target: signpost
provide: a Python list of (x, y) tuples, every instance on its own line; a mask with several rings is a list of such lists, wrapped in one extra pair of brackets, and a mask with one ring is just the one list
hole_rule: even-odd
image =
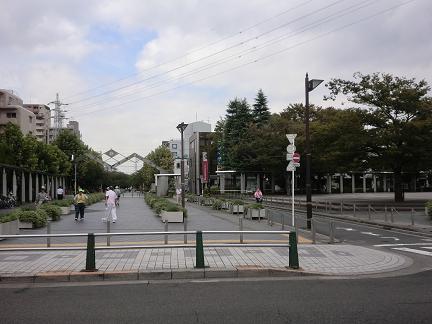
[(295, 191), (294, 185), (295, 173), (296, 167), (300, 167), (300, 154), (296, 152), (295, 153), (296, 147), (294, 141), (297, 135), (298, 134), (286, 134), (286, 136), (290, 143), (287, 147), (287, 155), (286, 157), (288, 161), (290, 161), (288, 165), (286, 170), (292, 172), (292, 177), (291, 181), (292, 185), (292, 226), (295, 226), (294, 199), (294, 189)]

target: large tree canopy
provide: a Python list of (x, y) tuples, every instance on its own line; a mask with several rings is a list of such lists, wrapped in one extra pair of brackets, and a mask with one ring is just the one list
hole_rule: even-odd
[(402, 182), (402, 173), (415, 170), (430, 170), (430, 161), (432, 153), (432, 98), (427, 95), (430, 89), (426, 81), (422, 80), (418, 82), (414, 79), (410, 79), (394, 76), (390, 74), (378, 73), (367, 75), (356, 73), (353, 80), (334, 79), (327, 84), (331, 95), (326, 99), (334, 99), (341, 94), (347, 96), (349, 101), (359, 105), (366, 111), (365, 118), (365, 127), (367, 131), (369, 140), (367, 147), (369, 161), (373, 167), (383, 169), (390, 168), (394, 172), (395, 180), (395, 201), (403, 201)]

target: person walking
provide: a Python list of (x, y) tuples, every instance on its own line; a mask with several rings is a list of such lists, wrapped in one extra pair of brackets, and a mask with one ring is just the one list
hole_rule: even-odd
[(64, 188), (63, 190), (62, 186), (59, 186), (57, 189), (57, 199), (59, 200), (63, 200), (64, 194)]
[(117, 197), (116, 200), (116, 206), (119, 206), (120, 197), (121, 193), (121, 191), (119, 187), (120, 186), (116, 186), (114, 190), (114, 193), (115, 191)]
[[(84, 190), (80, 188), (78, 191), (78, 194), (74, 197), (75, 211), (75, 221), (82, 220), (84, 220), (84, 213), (86, 204), (88, 199), (87, 195), (84, 194)], [(79, 219), (78, 217), (79, 215)]]
[(263, 198), (263, 195), (259, 187), (258, 186), (254, 194), (254, 198), (255, 198), (257, 203), (261, 203)]
[(106, 193), (105, 201), (105, 205), (107, 208), (107, 222), (111, 221), (115, 224), (117, 220), (116, 209), (116, 201), (117, 197), (116, 193), (112, 190), (112, 187), (108, 187)]

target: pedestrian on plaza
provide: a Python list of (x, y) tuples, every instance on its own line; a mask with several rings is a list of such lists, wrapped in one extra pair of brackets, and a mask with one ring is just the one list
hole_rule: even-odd
[(263, 199), (263, 195), (259, 187), (258, 186), (254, 194), (254, 198), (255, 198), (257, 203), (261, 203)]
[(63, 200), (64, 194), (64, 188), (63, 190), (62, 186), (59, 186), (57, 189), (57, 199), (59, 200)]
[(116, 200), (116, 206), (119, 206), (120, 197), (121, 193), (121, 191), (119, 187), (120, 186), (116, 186), (114, 190), (114, 193), (115, 191), (117, 197)]
[(36, 204), (40, 206), (41, 205), (46, 202), (50, 200), (50, 199), (46, 191), (45, 186), (41, 186), (41, 189), (39, 193), (37, 194), (36, 199)]
[(117, 219), (116, 210), (116, 201), (117, 197), (116, 193), (112, 190), (112, 187), (108, 187), (106, 193), (105, 201), (105, 205), (107, 208), (107, 222), (112, 221), (112, 223), (116, 223)]
[(176, 190), (176, 199), (178, 205), (180, 202), (181, 194), (182, 190), (179, 186)]
[[(75, 213), (75, 221), (79, 221), (84, 220), (84, 215), (85, 207), (87, 203), (88, 199), (87, 195), (84, 194), (84, 190), (80, 188), (78, 191), (78, 194), (74, 197)], [(78, 217), (79, 215), (79, 219)]]

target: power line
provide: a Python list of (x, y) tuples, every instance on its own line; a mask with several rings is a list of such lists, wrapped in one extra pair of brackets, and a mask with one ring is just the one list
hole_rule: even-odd
[(202, 61), (220, 54), (237, 47), (242, 46), (261, 37), (274, 32), (290, 25), (296, 22), (306, 18), (330, 8), (347, 0), (338, 0), (322, 7), (302, 16), (296, 18), (257, 35), (215, 52), (192, 61), (173, 68), (169, 70), (150, 76), (146, 78), (111, 90), (105, 91), (96, 95), (89, 96), (73, 102), (71, 104), (75, 104), (79, 103), (117, 91), (122, 90), (127, 88), (141, 83), (158, 77), (178, 70)]
[(329, 35), (335, 32), (348, 28), (352, 26), (386, 13), (393, 10), (406, 5), (417, 0), (411, 0), (402, 3), (377, 12), (374, 14), (365, 17), (348, 24), (343, 25), (339, 27), (306, 40), (268, 55), (259, 58), (220, 72), (177, 86), (148, 96), (137, 98), (133, 100), (128, 101), (106, 108), (96, 110), (82, 114), (81, 116), (92, 114), (101, 111), (108, 111), (120, 106), (149, 98), (168, 92), (209, 79), (241, 68), (275, 56), (292, 49), (305, 44)]
[[(242, 59), (244, 56), (262, 49), (291, 37), (299, 35), (307, 31), (320, 26), (326, 23), (345, 16), (371, 5), (375, 3), (375, 0), (366, 0), (359, 3), (340, 10), (320, 19), (320, 20), (314, 22), (301, 27), (299, 30), (278, 36), (265, 42), (233, 54), (218, 60), (185, 72), (173, 78), (169, 78), (168, 80), (160, 80), (148, 85), (146, 85), (136, 88), (129, 89), (129, 91), (148, 90), (156, 87), (170, 81), (179, 81), (187, 77), (215, 67), (238, 59)], [(97, 106), (108, 101), (108, 99), (102, 99), (100, 101), (81, 106), (77, 109), (83, 109)], [(119, 99), (130, 96), (129, 92), (119, 96), (115, 96), (114, 99)]]
[(224, 37), (220, 39), (210, 43), (191, 50), (183, 55), (177, 57), (173, 59), (160, 63), (149, 68), (144, 71), (134, 73), (111, 82), (103, 84), (93, 88), (74, 94), (67, 98), (70, 99), (86, 93), (126, 80), (145, 73), (154, 69), (173, 62), (186, 57), (194, 53), (217, 44), (221, 42), (242, 34), (256, 27), (266, 23), (274, 19), (306, 5), (316, 0), (309, 0), (297, 5), (289, 8), (275, 15), (265, 19), (257, 23), (237, 32)]

